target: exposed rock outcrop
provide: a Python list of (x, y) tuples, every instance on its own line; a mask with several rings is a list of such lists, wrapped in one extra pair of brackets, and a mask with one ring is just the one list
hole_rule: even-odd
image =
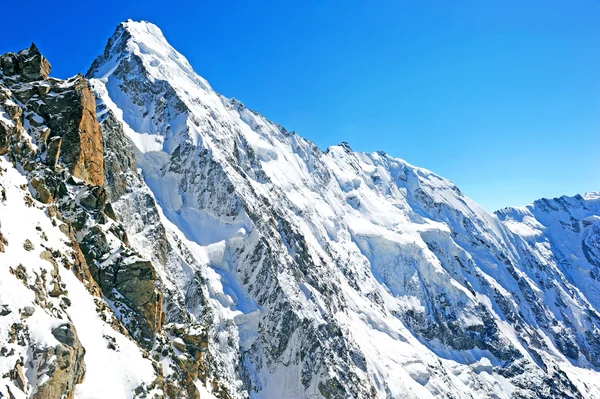
[(85, 350), (79, 340), (74, 326), (70, 323), (65, 323), (52, 330), (52, 334), (60, 344), (54, 347), (46, 348), (41, 354), (41, 358), (39, 362), (42, 368), (38, 373), (44, 373), (48, 376), (48, 380), (40, 386), (36, 392), (32, 394), (32, 399), (50, 399), (61, 398), (70, 399), (74, 398), (74, 386), (83, 380), (85, 373), (85, 365), (84, 360)]
[[(16, 89), (11, 92), (19, 101), (27, 107), (27, 121), (37, 132), (42, 149), (45, 153), (46, 164), (54, 168), (58, 159), (67, 167), (73, 176), (93, 185), (103, 185), (103, 163), (102, 134), (96, 117), (94, 95), (84, 77), (79, 75), (65, 81), (49, 78), (50, 65), (34, 44), (29, 48), (16, 53), (6, 53), (0, 57), (0, 64), (7, 83), (14, 83)], [(13, 127), (0, 123), (0, 153), (5, 151), (10, 127), (13, 133), (22, 116), (16, 103), (4, 101), (4, 105), (12, 107), (6, 111), (13, 121)]]
[[(124, 251), (103, 264), (94, 264), (91, 268), (92, 274), (106, 296), (112, 300), (119, 308), (121, 314), (133, 320), (130, 327), (128, 328), (133, 337), (146, 347), (151, 347), (156, 333), (160, 331), (162, 326), (162, 296), (156, 288), (157, 276), (152, 263), (140, 258), (134, 253), (130, 251)], [(100, 248), (107, 244), (102, 241), (103, 234), (96, 230), (89, 233), (84, 239), (82, 245), (90, 254), (91, 248)]]
[[(51, 132), (47, 158), (51, 160), (58, 154), (58, 159), (68, 166), (69, 170), (73, 176), (79, 178), (92, 185), (103, 185), (104, 180), (103, 173), (103, 159), (102, 134), (96, 116), (94, 95), (84, 77), (79, 75), (64, 84), (53, 86), (51, 92), (55, 95), (45, 97), (46, 107), (40, 107), (41, 116), (59, 114), (62, 118), (50, 118), (46, 119)], [(57, 136), (61, 137), (61, 143), (51, 140)]]
[(11, 52), (4, 54), (0, 57), (0, 65), (6, 75), (19, 75), (21, 80), (25, 82), (29, 82), (48, 78), (51, 68), (51, 66), (46, 58), (41, 54), (33, 42), (30, 47), (15, 54)]

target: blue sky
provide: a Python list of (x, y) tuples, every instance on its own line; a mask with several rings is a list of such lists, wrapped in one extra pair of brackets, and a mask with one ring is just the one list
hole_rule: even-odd
[(410, 1), (151, 1), (47, 2), (13, 2), (2, 5), (3, 17), (0, 52), (19, 50), (34, 41), (53, 65), (52, 75), (63, 78), (86, 71), (93, 59), (99, 54), (118, 23), (129, 18), (149, 20), (160, 27), (171, 44), (186, 56), (199, 74), (206, 78), (217, 91), (243, 101), (247, 106), (324, 147), (346, 141), (357, 151), (381, 150), (431, 170), (455, 182), (468, 195), (491, 211), (507, 205), (523, 205), (538, 198), (600, 191), (600, 0), (491, 1), (478, 0)]

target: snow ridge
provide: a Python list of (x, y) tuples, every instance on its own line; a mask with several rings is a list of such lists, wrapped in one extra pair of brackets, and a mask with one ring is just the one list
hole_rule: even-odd
[[(210, 348), (228, 359), (239, 358), (238, 366), (221, 371), (232, 396), (259, 398), (278, 397), (402, 397), (413, 398), (456, 397), (491, 398), (600, 397), (600, 333), (600, 211), (598, 194), (539, 201), (525, 208), (509, 208), (490, 215), (446, 179), (383, 153), (358, 153), (344, 143), (322, 151), (312, 143), (213, 91), (209, 84), (194, 72), (186, 59), (169, 45), (160, 30), (150, 23), (128, 21), (120, 25), (88, 73), (99, 101), (98, 119), (111, 116), (131, 142), (143, 179), (139, 190), (148, 190), (156, 201), (164, 225), (193, 258), (211, 304), (196, 311), (211, 311), (230, 339), (226, 346), (214, 336)], [(165, 279), (184, 287), (173, 269), (163, 271)], [(194, 299), (194, 292), (187, 292), (187, 301)]]

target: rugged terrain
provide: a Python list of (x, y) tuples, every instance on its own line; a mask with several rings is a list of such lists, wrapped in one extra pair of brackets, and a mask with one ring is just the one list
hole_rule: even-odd
[(540, 200), (524, 208), (507, 208), (490, 215), (446, 179), (383, 153), (355, 153), (346, 142), (323, 151), (312, 143), (214, 91), (167, 42), (159, 29), (150, 23), (127, 21), (119, 26), (87, 73), (64, 81), (49, 77), (50, 65), (35, 47), (0, 57), (0, 397), (77, 398), (181, 397), (258, 398), (600, 398), (600, 194)]

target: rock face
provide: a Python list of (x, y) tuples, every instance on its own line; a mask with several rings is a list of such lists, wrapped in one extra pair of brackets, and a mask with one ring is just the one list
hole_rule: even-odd
[[(86, 81), (81, 75), (66, 84), (54, 86), (45, 99), (46, 107), (40, 107), (40, 116), (61, 114), (62, 118), (58, 119), (52, 118), (47, 120), (51, 132), (48, 145), (48, 159), (56, 159), (59, 153), (58, 159), (68, 166), (70, 173), (75, 177), (79, 178), (92, 185), (103, 185), (103, 160), (102, 135), (99, 124), (96, 118), (94, 96)], [(60, 142), (53, 138), (59, 136)]]
[(0, 56), (0, 65), (3, 69), (3, 73), (7, 75), (20, 75), (20, 79), (25, 82), (41, 80), (48, 78), (51, 68), (51, 66), (45, 57), (41, 55), (37, 47), (32, 43), (31, 47), (16, 53), (7, 53)]
[[(120, 309), (120, 313), (126, 317), (129, 313), (135, 321), (135, 325), (131, 326), (129, 330), (136, 339), (146, 347), (151, 348), (156, 334), (161, 331), (162, 323), (162, 296), (156, 289), (157, 276), (152, 263), (138, 257), (133, 253), (125, 253), (117, 257), (113, 257), (109, 262), (98, 267), (92, 267), (92, 274), (104, 293), (112, 300), (117, 303), (122, 302), (124, 306)], [(91, 236), (87, 239), (91, 239), (95, 234), (91, 231)]]
[[(40, 129), (38, 133), (48, 164), (53, 167), (58, 159), (67, 167), (72, 175), (92, 185), (103, 185), (103, 163), (102, 134), (96, 117), (94, 95), (84, 78), (80, 75), (65, 81), (47, 78), (51, 67), (47, 61), (40, 53), (33, 43), (30, 48), (16, 53), (8, 53), (1, 56), (0, 61), (5, 81), (10, 84), (20, 86), (11, 92), (20, 102), (27, 105), (28, 113), (28, 122), (35, 127), (44, 126), (45, 131)], [(0, 151), (6, 141), (6, 134), (0, 127)], [(13, 114), (9, 114), (13, 120), (19, 116)]]
[(56, 347), (48, 348), (42, 353), (40, 364), (44, 365), (48, 370), (38, 370), (45, 373), (50, 377), (45, 381), (32, 396), (33, 399), (50, 399), (61, 398), (70, 399), (74, 398), (74, 391), (75, 385), (80, 383), (83, 379), (85, 374), (85, 368), (84, 359), (85, 351), (78, 338), (74, 327), (71, 323), (66, 323), (52, 330), (52, 335), (60, 342)]

